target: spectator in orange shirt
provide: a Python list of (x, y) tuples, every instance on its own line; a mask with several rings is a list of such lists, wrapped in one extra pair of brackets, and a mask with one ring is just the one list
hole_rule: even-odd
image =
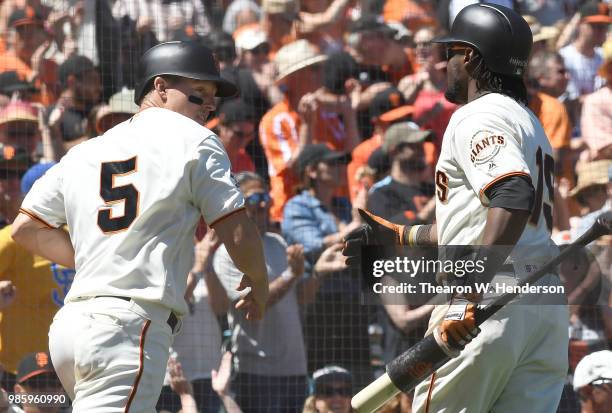
[(384, 5), (383, 12), (383, 17), (386, 22), (400, 22), (413, 32), (428, 26), (430, 27), (437, 24), (434, 11), (430, 0), (387, 0)]
[(14, 10), (8, 21), (11, 31), (9, 36), (11, 40), (6, 51), (0, 58), (0, 72), (15, 71), (29, 82), (35, 82), (43, 88), (40, 95), (36, 100), (46, 105), (50, 103), (54, 94), (57, 68), (57, 63), (44, 58), (44, 54), (48, 51), (52, 43), (52, 39), (44, 27), (44, 20), (30, 8)]
[(413, 112), (413, 106), (407, 105), (401, 92), (396, 87), (389, 87), (376, 95), (372, 101), (369, 112), (371, 121), (374, 126), (374, 131), (372, 137), (364, 141), (355, 148), (352, 153), (352, 160), (347, 167), (349, 189), (352, 202), (361, 189), (369, 189), (371, 182), (361, 182), (357, 180), (357, 175), (360, 174), (360, 169), (366, 166), (370, 156), (376, 149), (382, 145), (382, 140), (384, 133), (390, 125), (396, 122), (407, 119)]
[[(569, 178), (572, 173), (571, 168), (571, 161), (569, 157), (571, 132), (572, 126), (569, 115), (565, 107), (556, 97), (562, 94), (567, 83), (568, 79), (559, 55), (545, 52), (534, 55), (530, 62), (526, 77), (526, 83), (528, 91), (529, 107), (540, 120), (554, 150), (554, 158), (557, 166), (556, 171), (556, 176), (565, 176)], [(547, 69), (556, 71), (556, 73), (544, 73)], [(556, 94), (551, 96), (546, 91), (550, 91)], [(545, 83), (543, 88), (540, 82)]]
[(281, 48), (276, 55), (275, 60), (278, 66), (279, 72), (276, 79), (285, 93), (285, 99), (270, 109), (261, 120), (259, 127), (259, 136), (268, 161), (271, 193), (274, 203), (271, 209), (271, 219), (277, 221), (282, 221), (282, 211), (285, 203), (294, 193), (295, 187), (298, 182), (292, 170), (295, 161), (304, 145), (311, 142), (311, 132), (315, 120), (316, 104), (316, 98), (313, 92), (321, 86), (321, 63), (327, 60), (327, 56), (321, 54), (312, 44), (302, 39), (289, 44)]
[(232, 166), (231, 171), (235, 173), (245, 171), (255, 172), (255, 166), (250, 156), (245, 149), (248, 144), (255, 136), (255, 126), (253, 113), (249, 106), (241, 99), (235, 99), (225, 102), (219, 109), (219, 137), (227, 152)]

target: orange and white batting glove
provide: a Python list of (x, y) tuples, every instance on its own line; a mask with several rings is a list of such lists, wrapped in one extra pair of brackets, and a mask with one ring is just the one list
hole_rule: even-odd
[(440, 338), (450, 349), (461, 350), (479, 334), (480, 330), (476, 325), (475, 312), (476, 308), (475, 304), (463, 299), (454, 299), (447, 312), (444, 319), (438, 329), (438, 333)]
[(359, 214), (363, 220), (364, 224), (360, 227), (349, 233), (344, 239), (344, 247), (341, 253), (347, 257), (346, 263), (350, 267), (356, 267), (360, 264), (361, 247), (364, 245), (396, 245), (404, 243), (405, 226), (395, 224), (362, 209), (358, 209)]

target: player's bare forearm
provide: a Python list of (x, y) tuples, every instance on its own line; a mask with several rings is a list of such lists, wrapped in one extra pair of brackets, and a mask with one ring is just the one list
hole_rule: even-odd
[(243, 209), (224, 218), (219, 221), (212, 226), (225, 246), (237, 269), (244, 273), (248, 279), (252, 294), (259, 307), (258, 311), (259, 316), (263, 315), (264, 308), (268, 298), (268, 280), (261, 238), (256, 226)]
[(11, 235), (16, 242), (35, 254), (46, 258), (53, 262), (68, 268), (75, 268), (74, 255), (74, 249), (68, 233), (60, 228), (50, 228), (42, 223), (33, 219), (26, 215), (21, 213), (17, 217), (13, 223)]

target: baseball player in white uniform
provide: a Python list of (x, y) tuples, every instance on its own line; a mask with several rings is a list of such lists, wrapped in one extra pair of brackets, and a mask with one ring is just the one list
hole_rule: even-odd
[(243, 198), (230, 173), (230, 162), (218, 137), (202, 126), (214, 107), (214, 97), (235, 95), (235, 85), (221, 79), (211, 51), (204, 46), (187, 42), (169, 42), (153, 47), (141, 59), (140, 85), (136, 89), (135, 100), (141, 109), (133, 118), (114, 127), (101, 136), (74, 147), (36, 183), (24, 201), (13, 227), (12, 238), (34, 252), (77, 271), (72, 286), (50, 329), (50, 353), (62, 383), (72, 400), (74, 412), (153, 412), (160, 393), (173, 336), (180, 330), (182, 315), (188, 311), (184, 297), (187, 275), (193, 263), (193, 235), (200, 216), (217, 232), (236, 264), (245, 275), (240, 288), (251, 287), (236, 307), (245, 309), (249, 319), (261, 318), (268, 291), (267, 277), (261, 241), (255, 226), (246, 215)]
[[(345, 251), (350, 264), (356, 257), (356, 248), (364, 243), (397, 243), (412, 246), (445, 245), (464, 245), (499, 246), (494, 255), (488, 255), (487, 273), (494, 274), (493, 280), (474, 274), (465, 278), (446, 277), (438, 280), (449, 285), (464, 285), (492, 281), (491, 285), (512, 285), (546, 263), (558, 252), (551, 240), (553, 179), (554, 164), (551, 146), (537, 118), (527, 107), (527, 96), (521, 77), (527, 63), (532, 41), (529, 25), (517, 14), (506, 7), (488, 4), (477, 4), (464, 8), (456, 18), (449, 36), (436, 40), (447, 47), (448, 100), (463, 106), (453, 114), (444, 136), (435, 174), (436, 190), (436, 225), (399, 226), (367, 213), (363, 213), (366, 223), (363, 229), (347, 237)], [(550, 413), (556, 411), (567, 371), (568, 317), (566, 305), (545, 305), (564, 302), (557, 295), (522, 297), (476, 328), (474, 306), (497, 295), (494, 290), (486, 294), (453, 295), (450, 305), (437, 306), (432, 315), (428, 335), (436, 328), (442, 339), (449, 347), (464, 350), (415, 389), (413, 413), (497, 412), (510, 413), (517, 412)], [(557, 275), (551, 274), (541, 279), (540, 284), (556, 286), (559, 282)]]

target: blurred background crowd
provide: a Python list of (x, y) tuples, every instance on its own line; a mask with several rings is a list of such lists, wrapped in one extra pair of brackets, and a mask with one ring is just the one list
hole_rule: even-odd
[[(446, 101), (446, 51), (431, 40), (447, 31), (459, 11), (476, 0), (4, 0), (0, 2), (0, 361), (2, 368), (0, 411), (57, 411), (62, 409), (10, 404), (6, 395), (16, 391), (61, 391), (46, 351), (48, 328), (72, 281), (75, 272), (27, 252), (10, 239), (10, 227), (23, 197), (35, 182), (73, 146), (99, 135), (138, 112), (133, 97), (139, 55), (156, 43), (174, 40), (201, 41), (213, 50), (223, 76), (239, 85), (240, 97), (222, 100), (206, 125), (220, 137), (230, 158), (236, 179), (246, 198), (247, 209), (262, 233), (271, 286), (270, 302), (262, 322), (251, 322), (233, 308), (241, 275), (214, 233), (203, 222), (194, 239), (195, 258), (186, 295), (191, 309), (174, 344), (163, 391), (158, 404), (159, 411), (208, 412), (350, 412), (349, 397), (383, 371), (385, 363), (422, 338), (432, 306), (405, 303), (361, 305), (359, 278), (347, 271), (341, 253), (343, 237), (362, 223), (355, 208), (363, 208), (399, 224), (432, 223), (435, 217), (433, 172), (446, 126), (457, 106)], [(534, 43), (526, 80), (530, 109), (539, 117), (554, 149), (554, 199), (544, 200), (552, 214), (553, 239), (562, 249), (587, 229), (598, 214), (612, 207), (612, 7), (609, 1), (555, 0), (490, 0), (519, 11), (531, 26)], [(589, 246), (559, 266), (571, 311), (568, 378), (558, 412), (606, 412), (612, 404), (612, 318), (610, 284), (612, 264), (612, 242), (608, 236)], [(410, 395), (399, 396), (384, 407), (384, 412), (410, 412)]]

